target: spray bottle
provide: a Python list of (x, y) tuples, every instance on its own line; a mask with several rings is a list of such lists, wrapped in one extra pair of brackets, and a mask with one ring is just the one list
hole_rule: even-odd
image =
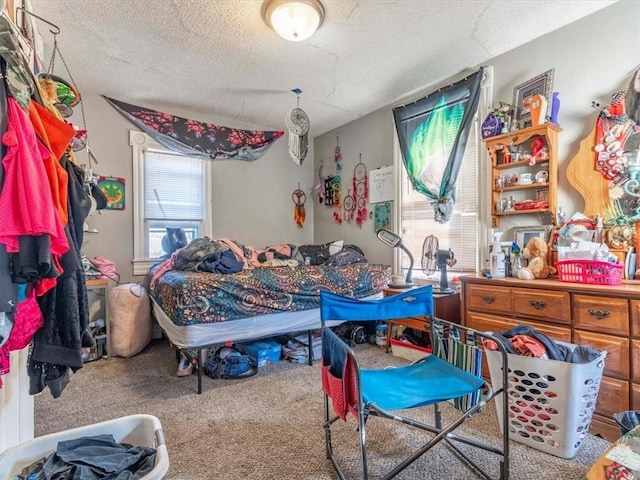
[(501, 247), (501, 240), (502, 232), (493, 232), (493, 243), (492, 252), (490, 258), (490, 273), (493, 278), (503, 278), (506, 276), (505, 269), (505, 255)]

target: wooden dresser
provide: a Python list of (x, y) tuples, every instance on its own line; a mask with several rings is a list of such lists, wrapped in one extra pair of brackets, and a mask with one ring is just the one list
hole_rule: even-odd
[(561, 282), (549, 279), (525, 281), (514, 278), (490, 279), (480, 276), (462, 276), (462, 308), (463, 324), (478, 330), (501, 332), (520, 324), (530, 325), (553, 339), (591, 346), (609, 353), (605, 363), (604, 373), (590, 430), (592, 434), (600, 434), (610, 441), (614, 441), (620, 436), (612, 414), (627, 410), (640, 410), (640, 283), (626, 283), (616, 286), (603, 286)]

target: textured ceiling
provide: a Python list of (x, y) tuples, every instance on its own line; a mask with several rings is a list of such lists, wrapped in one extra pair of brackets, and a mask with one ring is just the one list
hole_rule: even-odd
[[(189, 112), (198, 120), (228, 119), (227, 126), (235, 126), (233, 121), (267, 129), (284, 129), (284, 115), (297, 103), (293, 88), (301, 88), (300, 107), (309, 114), (312, 138), (401, 99), (404, 95), (452, 76), (615, 2), (606, 0), (517, 0), (322, 0), (327, 13), (323, 26), (309, 40), (295, 44), (279, 38), (264, 22), (261, 15), (263, 0), (31, 0), (33, 12), (60, 26), (59, 46), (80, 92), (86, 89), (131, 103), (172, 113)], [(48, 64), (53, 38), (45, 24), (38, 24), (46, 46), (44, 64)], [(54, 73), (64, 76), (64, 68), (58, 60)]]

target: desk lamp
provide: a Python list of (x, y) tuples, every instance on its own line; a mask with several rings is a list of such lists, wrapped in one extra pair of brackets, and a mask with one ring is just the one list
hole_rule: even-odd
[(394, 284), (387, 285), (391, 288), (403, 289), (412, 287), (414, 285), (412, 281), (412, 271), (414, 263), (414, 259), (410, 251), (403, 245), (400, 237), (391, 231), (384, 229), (380, 229), (377, 234), (378, 239), (390, 247), (394, 248), (399, 247), (406, 253), (409, 258), (410, 262), (409, 268), (406, 276), (405, 283)]

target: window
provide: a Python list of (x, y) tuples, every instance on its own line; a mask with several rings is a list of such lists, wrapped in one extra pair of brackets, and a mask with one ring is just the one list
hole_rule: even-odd
[[(454, 212), (449, 222), (442, 224), (435, 221), (433, 209), (424, 195), (414, 190), (404, 167), (401, 165), (401, 177), (400, 200), (401, 207), (400, 220), (400, 230), (403, 243), (412, 254), (415, 261), (413, 278), (425, 277), (422, 272), (422, 251), (425, 238), (430, 235), (435, 235), (438, 240), (439, 249), (451, 250), (458, 262), (452, 267), (447, 267), (448, 271), (458, 271), (475, 272), (477, 267), (478, 237), (478, 192), (478, 122), (476, 118), (469, 135), (465, 152), (456, 186), (456, 200)], [(403, 256), (403, 270), (409, 269), (409, 257)]]
[[(433, 209), (424, 195), (414, 190), (401, 158), (400, 148), (397, 139), (395, 153), (397, 169), (400, 173), (397, 217), (398, 219), (397, 231), (401, 233), (403, 243), (414, 257), (413, 279), (423, 278), (438, 279), (440, 275), (438, 268), (430, 274), (423, 272), (423, 245), (427, 236), (434, 235), (438, 240), (438, 249), (443, 250), (452, 250), (457, 263), (451, 267), (447, 267), (447, 271), (473, 273), (480, 269), (481, 253), (487, 245), (485, 239), (487, 227), (483, 224), (488, 220), (486, 214), (481, 214), (482, 199), (487, 190), (481, 187), (485, 184), (485, 169), (480, 168), (480, 161), (486, 161), (486, 156), (480, 154), (483, 146), (480, 134), (481, 112), (489, 110), (492, 72), (491, 67), (486, 67), (482, 85), (479, 108), (470, 131), (456, 186), (456, 200), (454, 212), (449, 222), (442, 224), (435, 221)], [(409, 267), (409, 258), (396, 248), (396, 264), (401, 263), (401, 268), (405, 273)]]
[(145, 274), (151, 266), (169, 255), (172, 248), (168, 229), (180, 229), (184, 234), (183, 240), (190, 241), (195, 238), (207, 235), (209, 231), (210, 179), (210, 160), (184, 156), (168, 149), (158, 144), (145, 134), (132, 131), (130, 137), (134, 155), (134, 187), (135, 191), (134, 218), (134, 275)]

